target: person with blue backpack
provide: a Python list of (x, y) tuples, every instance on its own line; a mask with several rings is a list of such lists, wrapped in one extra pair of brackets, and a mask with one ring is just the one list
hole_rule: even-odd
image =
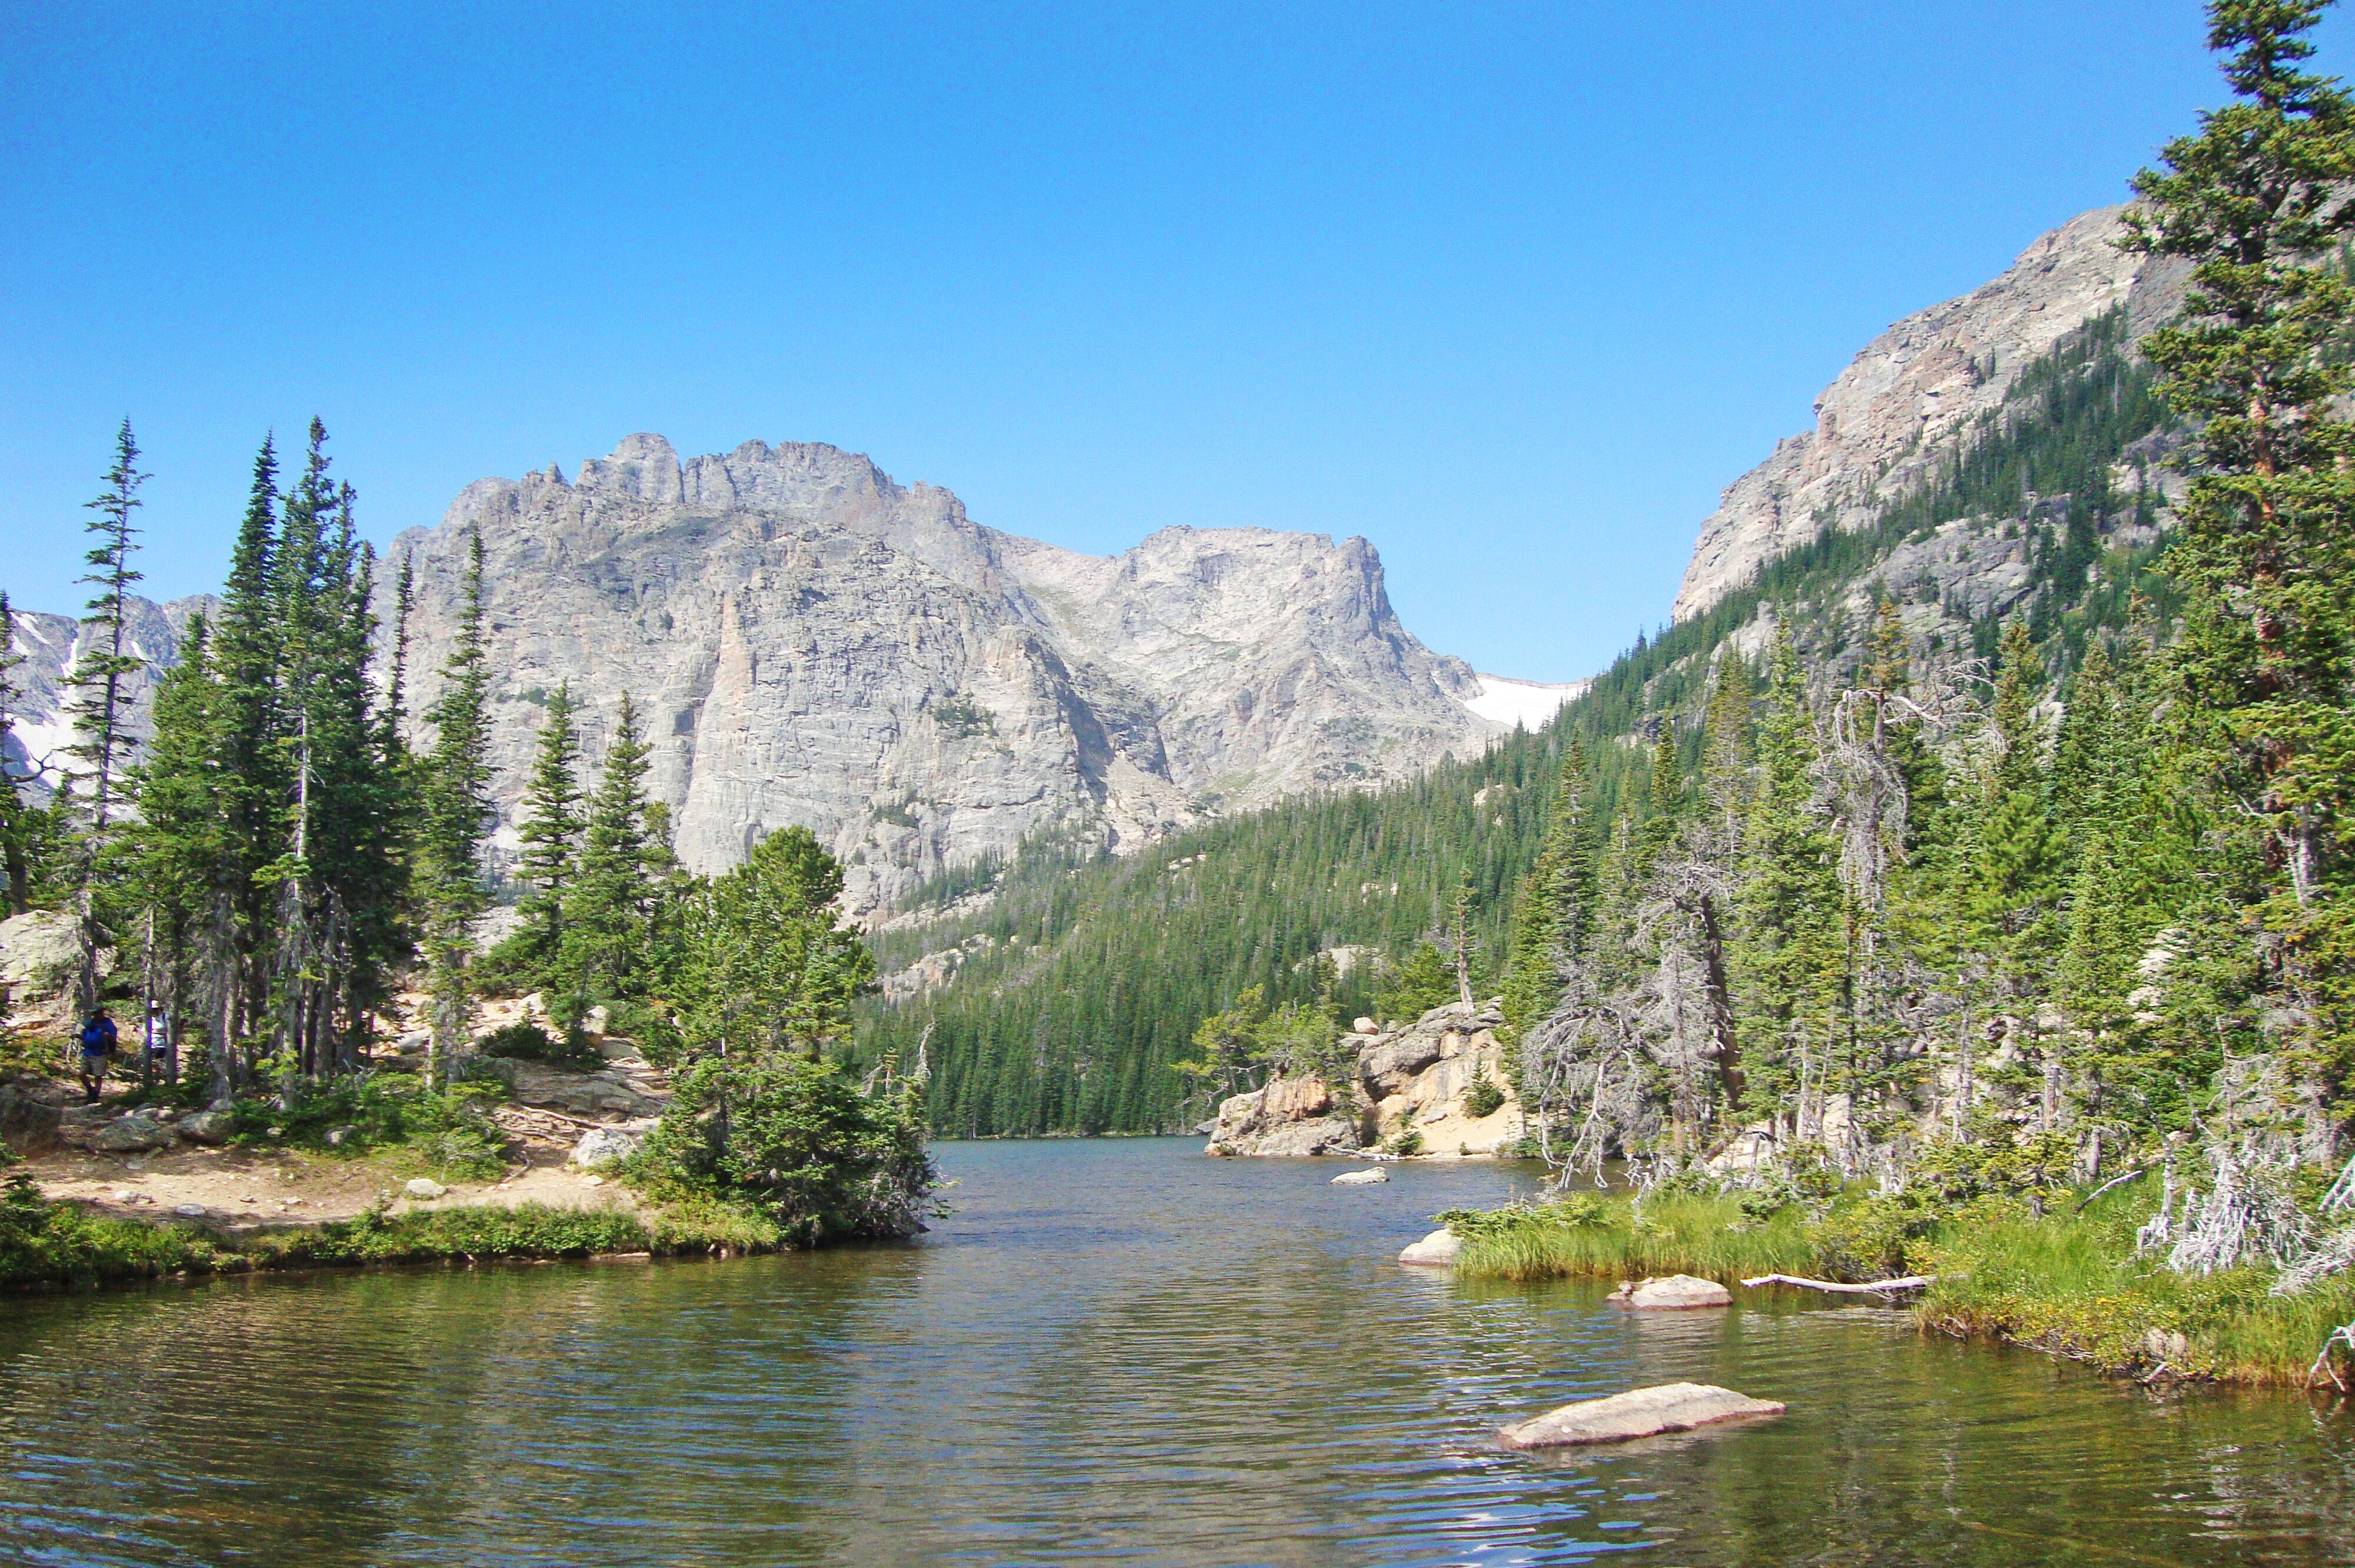
[(80, 1052), (80, 1076), (88, 1104), (97, 1104), (101, 1098), (109, 1058), (118, 1048), (118, 1029), (102, 1003), (94, 1008), (80, 1028), (79, 1038)]

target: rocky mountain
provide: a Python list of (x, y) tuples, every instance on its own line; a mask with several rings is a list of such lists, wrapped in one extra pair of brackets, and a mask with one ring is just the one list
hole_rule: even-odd
[[(10, 677), (19, 692), (5, 748), (10, 771), (29, 779), (36, 796), (45, 797), (57, 778), (69, 769), (65, 748), (74, 743), (69, 680), (74, 662), (91, 647), (94, 632), (70, 617), (13, 609), (8, 631), (11, 651), (23, 658)], [(128, 729), (135, 743), (149, 736), (148, 714), (158, 673), (177, 662), (182, 641), (195, 614), (213, 614), (218, 601), (211, 595), (197, 595), (159, 603), (135, 597), (128, 600), (126, 650), (146, 663), (127, 677), (123, 694), (129, 705)]]
[(557, 468), (469, 485), (436, 529), (402, 535), (391, 553), (414, 559), (419, 599), (411, 658), (421, 707), (450, 645), (468, 533), (479, 527), (485, 548), (498, 794), (510, 836), (537, 723), (559, 682), (585, 705), (588, 755), (601, 755), (626, 692), (655, 747), (651, 787), (671, 808), (678, 852), (697, 870), (732, 864), (762, 833), (793, 822), (813, 826), (849, 864), (852, 907), (872, 911), (933, 875), (1049, 833), (1128, 848), (1199, 821), (1319, 787), (1371, 786), (1412, 776), (1448, 753), (1471, 754), (1510, 727), (1473, 706), (1487, 687), (1465, 662), (1432, 653), (1398, 623), (1369, 543), (1254, 529), (1166, 529), (1114, 557), (1091, 556), (981, 526), (947, 490), (897, 483), (865, 458), (821, 444), (746, 445), (683, 463), (661, 436), (635, 435), (568, 480)]
[(1970, 293), (1910, 315), (1871, 341), (1818, 397), (1814, 428), (1783, 440), (1765, 461), (1733, 482), (1703, 525), (1671, 615), (1678, 621), (1690, 620), (1752, 578), (1763, 564), (1814, 539), (1827, 525), (1852, 531), (1873, 525), (1884, 504), (1924, 485), (1987, 416), (2002, 408), (2028, 367), (2098, 315), (2124, 307), (2127, 339), (2137, 339), (2175, 312), (2182, 296), (2184, 268), (2119, 249), (2124, 206), (2090, 211), (2034, 240), (2006, 272)]

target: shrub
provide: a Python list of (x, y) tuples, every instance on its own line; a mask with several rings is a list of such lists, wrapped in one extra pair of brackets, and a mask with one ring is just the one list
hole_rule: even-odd
[(560, 1040), (538, 1022), (526, 1018), (477, 1037), (474, 1047), (480, 1054), (495, 1058), (529, 1061), (555, 1066), (592, 1070), (602, 1065), (602, 1058), (580, 1032), (569, 1032)]
[(1504, 1088), (1488, 1076), (1484, 1066), (1476, 1072), (1465, 1092), (1465, 1107), (1470, 1115), (1476, 1118), (1485, 1118), (1493, 1114), (1504, 1105), (1506, 1097)]
[(924, 1149), (921, 1102), (911, 1089), (879, 1099), (867, 1097), (837, 1064), (801, 1056), (750, 1059), (710, 1056), (695, 1063), (674, 1080), (674, 1101), (625, 1169), (650, 1192), (666, 1201), (697, 1194), (752, 1207), (775, 1223), (784, 1242), (806, 1246), (842, 1237), (908, 1237), (939, 1212), (932, 1198), (939, 1176)]
[[(337, 1079), (317, 1084), (298, 1083), (276, 1100), (240, 1099), (233, 1104), (233, 1139), (248, 1146), (312, 1148), (350, 1154), (382, 1148), (406, 1148), (436, 1174), (485, 1180), (503, 1171), (506, 1138), (489, 1113), (502, 1091), (488, 1084), (458, 1082), (428, 1092), (413, 1077), (392, 1075)], [(341, 1142), (330, 1144), (329, 1134), (341, 1128)]]

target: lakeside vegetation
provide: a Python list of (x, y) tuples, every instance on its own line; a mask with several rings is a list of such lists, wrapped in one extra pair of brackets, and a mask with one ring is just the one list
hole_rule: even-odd
[(785, 1249), (797, 1239), (773, 1218), (755, 1208), (687, 1194), (639, 1212), (530, 1205), (457, 1207), (394, 1214), (375, 1209), (354, 1217), (229, 1235), (200, 1222), (118, 1218), (70, 1202), (48, 1201), (21, 1168), (0, 1184), (0, 1288), (80, 1287), (171, 1277), (298, 1269), (502, 1260), (578, 1259), (641, 1254), (655, 1256), (741, 1255)]
[[(0, 832), (12, 915), (42, 910), (70, 934), (73, 1016), (113, 1001), (172, 1045), (160, 1055), (130, 1026), (139, 1097), (229, 1116), (238, 1137), (341, 1134), (359, 1145), (405, 1144), (428, 1166), (464, 1174), (496, 1166), (503, 1139), (486, 1113), (490, 1054), (577, 1062), (594, 1054), (582, 1026), (594, 1010), (676, 1081), (677, 1094), (622, 1174), (645, 1191), (743, 1210), (794, 1245), (913, 1234), (933, 1210), (921, 1073), (847, 1073), (852, 1001), (872, 983), (872, 959), (835, 907), (842, 870), (805, 827), (773, 832), (724, 875), (688, 875), (670, 852), (666, 812), (645, 792), (648, 752), (626, 694), (593, 785), (584, 778), (576, 710), (563, 687), (546, 707), (521, 825), (519, 925), (496, 949), (479, 952), (478, 923), (492, 901), (488, 692), (480, 534), (470, 535), (453, 647), (413, 716), (409, 564), (381, 594), (373, 550), (356, 535), (354, 491), (331, 477), (325, 429), (313, 421), (300, 476), (282, 491), (275, 446), (264, 440), (218, 613), (190, 621), (178, 662), (160, 677), (144, 747), (133, 748), (130, 681), (146, 668), (126, 641), (142, 483), (139, 447), (126, 420), (92, 514), (87, 646), (72, 668), (74, 743), (65, 756), (0, 767)], [(421, 1071), (381, 1051), (405, 990), (422, 993), (428, 1029)], [(472, 1020), (485, 993), (545, 997), (548, 1017), (476, 1040)], [(18, 1067), (71, 1031), (44, 1020), (0, 1055)], [(0, 742), (9, 730), (15, 652), (0, 649)]]
[(1879, 1299), (1909, 1302), (1923, 1327), (1963, 1337), (1987, 1337), (2047, 1351), (2115, 1374), (2305, 1388), (2312, 1378), (2318, 1351), (2339, 1324), (2355, 1319), (2355, 1280), (2340, 1275), (2293, 1294), (2277, 1291), (2278, 1271), (2254, 1263), (2200, 1276), (2178, 1271), (2137, 1245), (2137, 1232), (2147, 1222), (2148, 1200), (2122, 1192), (2092, 1199), (2058, 1193), (2043, 1213), (2019, 1198), (1989, 1198), (1950, 1209), (1849, 1191), (1811, 1209), (1795, 1201), (1775, 1206), (1754, 1192), (1668, 1187), (1631, 1193), (1571, 1193), (1554, 1201), (1433, 1216), (1466, 1241), (1456, 1266), (1463, 1277), (1525, 1283), (1561, 1278), (1623, 1280), (1686, 1273), (1732, 1286), (1774, 1274), (1850, 1283), (1930, 1275), (1929, 1287)]
[[(1270, 1024), (1378, 1007), (1377, 986), (1465, 960), (1504, 1001), (1533, 1150), (1569, 1174), (1623, 1159), (1648, 1192), (1689, 1191), (1690, 1234), (1531, 1234), (1513, 1245), (1700, 1261), (1803, 1244), (1816, 1269), (1896, 1267), (1917, 1242), (1959, 1260), (1934, 1295), (1948, 1319), (2121, 1364), (2127, 1343), (2182, 1332), (2200, 1371), (2266, 1380), (2305, 1369), (2350, 1308), (2344, 1281), (2355, 1259), (2355, 1168), (2341, 1171), (2355, 1108), (2355, 720), (2354, 296), (2346, 246), (2355, 228), (2355, 107), (2337, 82), (2305, 70), (2319, 2), (2215, 0), (2210, 34), (2234, 96), (2137, 180), (2123, 247), (2189, 270), (2184, 314), (2136, 342), (2124, 310), (2096, 315), (2029, 366), (1925, 484), (1821, 531), (1710, 609), (1638, 644), (1551, 726), (1379, 797), (1309, 800), (1198, 831), (1124, 864), (1037, 851), (940, 891), (993, 896), (885, 946), (886, 962), (954, 942), (964, 953), (958, 981), (873, 1018), (876, 1045), (928, 1042), (945, 1086), (934, 1112), (964, 1132), (1180, 1125), (1236, 1075), (1180, 1072), (1196, 1025), (1249, 1016)], [(1942, 579), (1926, 546), (1950, 524), (2005, 582)], [(1794, 1221), (1780, 1189), (1817, 1179), (1871, 1193)], [(2065, 1219), (2074, 1197), (2137, 1171), (2142, 1181)], [(1234, 1058), (1245, 1076), (1301, 1057), (1287, 1047)]]

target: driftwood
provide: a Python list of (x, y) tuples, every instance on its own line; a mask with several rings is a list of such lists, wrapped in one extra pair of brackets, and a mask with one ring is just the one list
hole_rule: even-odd
[(1779, 1274), (1743, 1279), (1744, 1287), (1753, 1287), (1772, 1284), (1782, 1284), (1831, 1293), (1884, 1295), (1898, 1291), (1924, 1287), (1939, 1277), (1934, 1275), (1908, 1277), (1862, 1284), (1835, 1282)]
[(2146, 1165), (2132, 1170), (2104, 1182), (2078, 1202), (2073, 1213), (2082, 1214), (2090, 1203), (2111, 1191), (2149, 1171), (2153, 1167)]

